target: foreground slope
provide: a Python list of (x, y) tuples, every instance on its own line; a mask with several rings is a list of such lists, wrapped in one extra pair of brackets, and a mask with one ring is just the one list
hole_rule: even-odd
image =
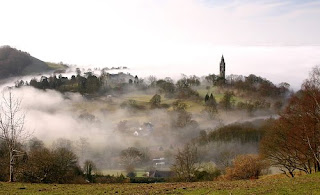
[(317, 174), (301, 176), (296, 178), (283, 178), (268, 176), (265, 178), (257, 180), (237, 181), (200, 182), (190, 183), (168, 183), (146, 184), (40, 184), (18, 183), (0, 183), (0, 194), (78, 194), (320, 194), (320, 173)]

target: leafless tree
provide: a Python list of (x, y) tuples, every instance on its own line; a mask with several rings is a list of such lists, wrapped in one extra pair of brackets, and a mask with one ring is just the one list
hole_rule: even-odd
[(216, 158), (215, 161), (219, 168), (224, 171), (226, 167), (227, 167), (231, 166), (232, 162), (232, 160), (236, 157), (236, 153), (233, 151), (226, 149), (220, 152), (219, 153)]
[(156, 77), (151, 75), (151, 77), (150, 75), (147, 79), (149, 85), (153, 87), (156, 85), (157, 78)]
[(79, 160), (81, 162), (83, 162), (85, 159), (87, 153), (90, 147), (90, 145), (88, 141), (88, 138), (83, 137), (79, 137), (81, 138), (76, 142), (76, 148), (78, 152)]
[(21, 99), (15, 97), (12, 92), (12, 88), (7, 88), (2, 93), (2, 99), (0, 103), (0, 138), (5, 142), (10, 154), (10, 173), (9, 182), (14, 182), (14, 172), (15, 158), (19, 156), (25, 155), (25, 153), (17, 150), (18, 143), (24, 140), (28, 137), (28, 133), (24, 127), (25, 118), (25, 114), (21, 110)]
[(135, 166), (143, 161), (144, 156), (139, 149), (138, 149), (134, 147), (131, 147), (121, 151), (120, 156), (122, 165), (124, 165), (125, 169), (128, 170), (134, 169)]
[(175, 162), (172, 167), (172, 171), (175, 172), (176, 176), (181, 180), (188, 181), (192, 181), (193, 176), (194, 178), (195, 171), (196, 171), (198, 167), (197, 168), (196, 164), (199, 163), (199, 157), (198, 159), (197, 149), (194, 145), (190, 144), (186, 144), (183, 150), (179, 150), (175, 158)]

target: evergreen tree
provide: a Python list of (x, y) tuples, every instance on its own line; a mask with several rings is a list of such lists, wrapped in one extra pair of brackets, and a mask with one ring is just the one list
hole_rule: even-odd
[(210, 97), (210, 101), (213, 100), (214, 100), (213, 94), (211, 93)]
[(206, 103), (209, 99), (209, 97), (208, 92), (205, 97), (205, 101)]

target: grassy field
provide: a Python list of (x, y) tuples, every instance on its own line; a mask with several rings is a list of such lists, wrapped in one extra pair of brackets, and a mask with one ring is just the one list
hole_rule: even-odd
[(257, 180), (237, 181), (198, 182), (192, 183), (168, 183), (146, 184), (76, 184), (40, 184), (18, 183), (0, 183), (0, 194), (229, 194), (300, 194), (320, 194), (320, 174), (306, 175), (295, 178), (281, 178), (272, 176)]
[(49, 68), (56, 70), (58, 69), (63, 70), (67, 69), (68, 67), (64, 65), (59, 63), (47, 62), (46, 62)]
[[(104, 170), (101, 172), (105, 175), (110, 175), (119, 176), (120, 174), (124, 174), (122, 175), (126, 176), (126, 171), (124, 170)], [(136, 169), (136, 173), (137, 175), (135, 176), (139, 177), (143, 177), (143, 176), (146, 172), (142, 169)]]

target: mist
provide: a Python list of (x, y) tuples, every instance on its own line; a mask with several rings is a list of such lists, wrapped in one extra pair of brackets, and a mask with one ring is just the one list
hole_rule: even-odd
[[(272, 117), (272, 113), (256, 113), (254, 117), (249, 115), (243, 111), (226, 112), (222, 111), (212, 120), (204, 113), (197, 114), (191, 113), (195, 124), (184, 128), (172, 128), (172, 122), (177, 119), (178, 115), (174, 112), (159, 108), (140, 112), (134, 112), (125, 108), (120, 108), (122, 101), (129, 100), (130, 98), (142, 95), (153, 95), (158, 92), (154, 89), (150, 89), (145, 91), (141, 91), (133, 87), (126, 89), (127, 93), (120, 95), (112, 95), (111, 101), (108, 97), (108, 93), (97, 97), (89, 98), (78, 93), (62, 93), (51, 89), (42, 90), (29, 86), (23, 86), (19, 88), (13, 88), (13, 92), (16, 98), (22, 99), (22, 109), (26, 116), (25, 127), (32, 135), (30, 138), (34, 137), (43, 141), (47, 147), (52, 148), (60, 144), (67, 144), (78, 155), (80, 164), (87, 159), (94, 160), (100, 169), (109, 169), (120, 168), (117, 159), (121, 151), (129, 147), (136, 147), (150, 154), (150, 158), (158, 158), (163, 157), (164, 151), (173, 155), (176, 150), (180, 148), (185, 144), (198, 137), (201, 130), (205, 130), (210, 131), (222, 126), (237, 122), (244, 122), (257, 119)], [(236, 153), (257, 152), (257, 144), (223, 143), (214, 146), (215, 150), (207, 152), (205, 160), (217, 158), (221, 152), (236, 147), (237, 149)], [(11, 78), (4, 81), (0, 87), (1, 90), (8, 86), (13, 86), (15, 81), (21, 79), (29, 82), (31, 78), (40, 78), (40, 74), (31, 76)], [(138, 129), (146, 123), (153, 124), (153, 131), (144, 135)], [(120, 122), (126, 125), (125, 133), (121, 132), (119, 126)], [(70, 77), (74, 72), (75, 67), (73, 67), (66, 75)], [(168, 160), (173, 156), (167, 156)], [(46, 73), (43, 75), (50, 75), (50, 73)], [(99, 74), (100, 70), (95, 70)], [(138, 136), (136, 132), (140, 133)]]

